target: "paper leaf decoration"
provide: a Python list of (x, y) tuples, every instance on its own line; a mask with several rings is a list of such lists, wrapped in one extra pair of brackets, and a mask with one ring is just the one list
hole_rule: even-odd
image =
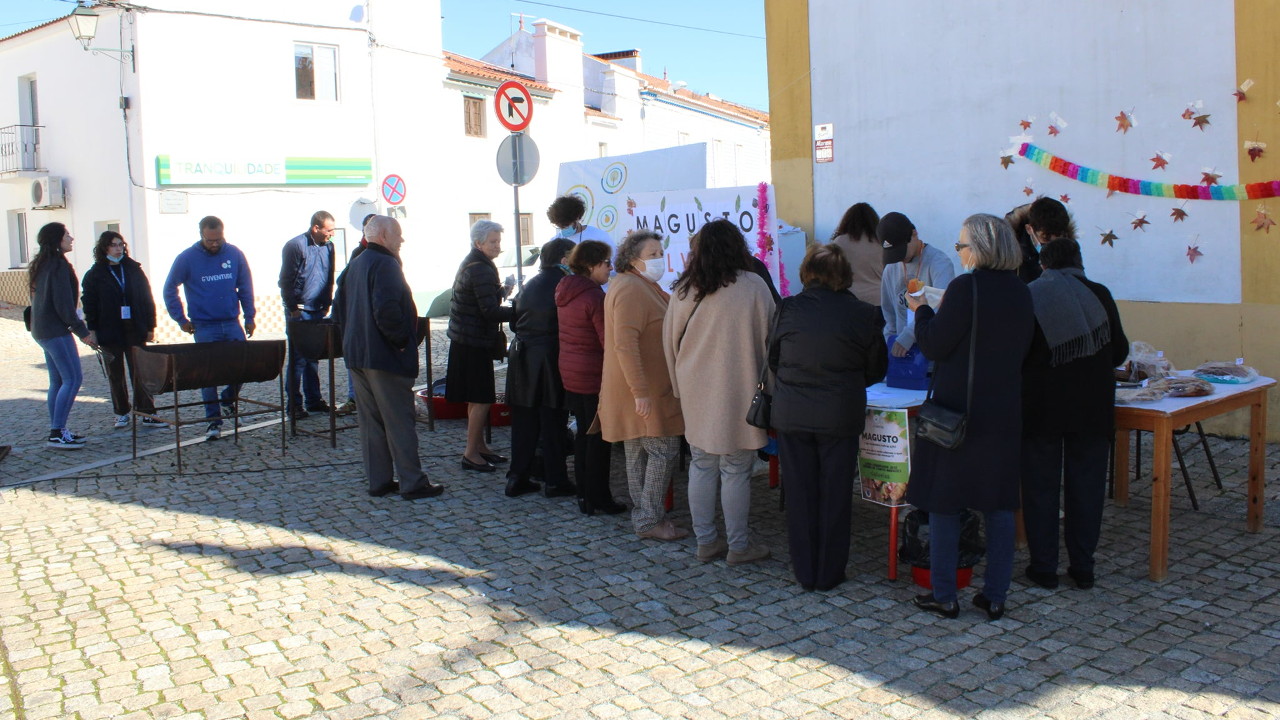
[(1022, 130), (1026, 130), (1030, 129), (1032, 123), (1028, 119), (1024, 119), (1019, 122), (1019, 124)]
[(1200, 184), (1207, 186), (1217, 185), (1221, 175), (1210, 170), (1204, 170), (1202, 173), (1202, 179)]
[(1238, 102), (1244, 102), (1247, 98), (1245, 91), (1241, 90), (1236, 90), (1233, 94), (1236, 98)]
[(1269, 234), (1270, 227), (1276, 225), (1275, 221), (1271, 219), (1265, 206), (1260, 206), (1257, 211), (1255, 217), (1252, 222), (1256, 231), (1263, 231)]
[(1164, 169), (1168, 164), (1169, 160), (1169, 156), (1168, 154), (1157, 151), (1155, 155), (1150, 159), (1153, 163), (1153, 169)]
[(1117, 131), (1126, 134), (1129, 129), (1133, 127), (1132, 115), (1122, 110), (1114, 119), (1117, 121)]
[(1014, 160), (1012, 155), (1002, 155), (1000, 159), (1001, 164), (1003, 169), (1008, 169), (1010, 165), (1014, 164)]
[(1101, 235), (1101, 243), (1109, 246), (1114, 247), (1114, 241), (1118, 238), (1111, 229)]
[(1187, 107), (1180, 116), (1186, 120), (1192, 120), (1195, 114), (1191, 107)]
[(1144, 214), (1138, 215), (1131, 223), (1133, 230), (1143, 230), (1145, 233), (1145, 226), (1151, 223), (1146, 219), (1145, 212)]
[(1106, 197), (1109, 198), (1116, 194), (1117, 191), (1109, 188), (1107, 192), (1107, 193)]
[(1050, 122), (1060, 130), (1068, 127), (1068, 122), (1055, 112), (1050, 112), (1049, 118)]
[(1198, 246), (1188, 246), (1186, 254), (1190, 263), (1194, 264), (1195, 260), (1203, 255)]
[(1192, 127), (1201, 129), (1203, 133), (1205, 126), (1210, 125), (1209, 114), (1194, 115)]
[(1188, 216), (1188, 214), (1182, 207), (1172, 208), (1171, 217), (1173, 218), (1173, 222), (1179, 222), (1184, 221)]
[(1029, 186), (1024, 186), (1023, 191), (1024, 195), (1029, 196), (1034, 195), (1034, 190)]
[(1060, 131), (1057, 126), (1053, 125), (1049, 125), (1047, 131), (1050, 136), (1056, 136), (1060, 134)]
[(1066, 204), (1070, 202), (1070, 196), (1067, 194), (1062, 194), (1059, 199), (1062, 203)]
[(1243, 144), (1252, 163), (1254, 162), (1259, 158), (1263, 156), (1265, 150), (1266, 144), (1258, 141), (1247, 141)]

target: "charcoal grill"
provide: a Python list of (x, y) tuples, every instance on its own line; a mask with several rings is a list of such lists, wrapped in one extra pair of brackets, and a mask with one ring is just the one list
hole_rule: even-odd
[(328, 431), (316, 431), (298, 427), (297, 418), (290, 416), (290, 433), (296, 436), (299, 432), (318, 437), (329, 437), (331, 447), (336, 448), (337, 431), (357, 428), (358, 424), (337, 425), (337, 406), (335, 400), (335, 376), (334, 361), (343, 356), (341, 327), (335, 321), (326, 319), (317, 321), (289, 321), (286, 326), (286, 335), (294, 353), (308, 360), (315, 361), (326, 361), (328, 368), (328, 385), (329, 427)]

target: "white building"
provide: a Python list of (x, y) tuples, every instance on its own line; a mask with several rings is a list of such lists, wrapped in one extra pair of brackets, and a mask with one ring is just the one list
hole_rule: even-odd
[[(405, 228), (405, 268), (424, 314), (437, 293), (448, 286), (468, 246), (467, 229), (476, 218), (489, 216), (508, 227), (505, 245), (514, 245), (513, 193), (495, 171), (497, 147), (508, 134), (493, 114), (493, 92), (505, 79), (521, 80), (534, 96), (534, 114), (528, 134), (539, 146), (542, 170), (520, 193), (524, 236), (540, 243), (552, 234), (543, 210), (556, 194), (556, 168), (560, 162), (706, 141), (716, 186), (769, 180), (768, 114), (687, 90), (641, 72), (639, 51), (585, 56), (579, 32), (543, 19), (505, 40), (482, 61), (442, 51), (439, 0), (370, 0), (353, 8), (351, 0), (224, 0), (204, 11), (177, 0), (153, 0), (146, 6), (108, 1), (92, 6), (100, 18), (93, 46), (131, 51), (84, 52), (64, 20), (51, 22), (0, 40), (0, 82), (15, 89), (0, 98), (0, 210), (5, 212), (6, 272), (0, 274), (0, 299), (26, 304), (23, 267), (35, 249), (35, 232), (48, 221), (64, 222), (79, 239), (72, 260), (82, 274), (92, 262), (92, 246), (101, 230), (119, 228), (151, 278), (157, 296), (173, 257), (198, 239), (198, 220), (208, 214), (223, 219), (228, 240), (244, 250), (256, 274), (260, 329), (282, 330), (276, 286), (281, 246), (304, 229), (312, 212), (326, 208), (339, 220), (338, 251), (344, 257), (359, 239), (358, 220), (370, 210), (398, 215)], [(406, 197), (394, 208), (381, 198), (383, 177), (401, 176)], [(64, 196), (34, 203), (30, 192), (46, 178), (61, 182)], [(176, 326), (162, 319), (161, 339), (176, 339)]]

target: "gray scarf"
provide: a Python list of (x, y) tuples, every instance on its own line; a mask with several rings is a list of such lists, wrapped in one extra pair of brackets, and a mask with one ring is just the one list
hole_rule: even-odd
[(1040, 277), (1028, 285), (1032, 296), (1035, 315), (1051, 351), (1050, 365), (1055, 367), (1100, 352), (1110, 341), (1111, 335), (1107, 313), (1101, 302), (1083, 282), (1084, 272), (1078, 268), (1046, 269)]

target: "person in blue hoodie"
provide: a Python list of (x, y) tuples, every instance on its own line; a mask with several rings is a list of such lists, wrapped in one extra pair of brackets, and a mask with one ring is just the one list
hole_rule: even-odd
[[(177, 256), (164, 284), (163, 297), (169, 315), (186, 332), (193, 335), (196, 342), (241, 341), (253, 336), (255, 314), (251, 271), (244, 255), (239, 249), (225, 242), (223, 221), (214, 216), (205, 216), (199, 222), (200, 240)], [(222, 413), (231, 414), (240, 389), (239, 384), (224, 388), (220, 398), (216, 387), (203, 388), (202, 392), (208, 424), (206, 437), (212, 440), (220, 437), (222, 421), (218, 403), (221, 399)], [(186, 303), (185, 311), (178, 294), (178, 286), (183, 286)], [(244, 316), (243, 329), (240, 324), (241, 309)]]

